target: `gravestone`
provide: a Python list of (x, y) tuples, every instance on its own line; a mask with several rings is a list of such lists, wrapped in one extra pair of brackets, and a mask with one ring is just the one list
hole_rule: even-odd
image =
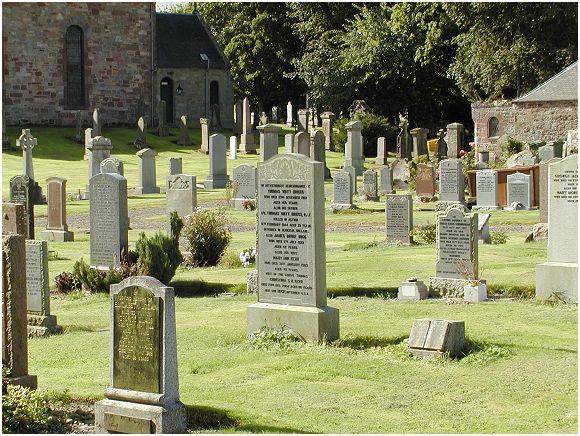
[(230, 136), (229, 141), (229, 160), (236, 160), (237, 154), (236, 156), (237, 150), (237, 137), (235, 136)]
[(123, 163), (121, 160), (114, 158), (106, 158), (101, 162), (100, 173), (115, 173), (124, 176), (124, 168)]
[(268, 117), (267, 116), (265, 112), (261, 112), (260, 114), (259, 121), (259, 125), (265, 125), (269, 123)]
[(102, 122), (99, 108), (95, 108), (92, 114), (92, 137), (101, 136), (102, 134)]
[(489, 220), (492, 215), (485, 213), (478, 213), (478, 240), (483, 242), (485, 244), (492, 244), (491, 237), (489, 226)]
[(303, 132), (308, 132), (308, 117), (309, 113), (308, 109), (299, 109), (298, 112), (298, 118), (297, 131), (300, 132), (305, 131)]
[(419, 281), (415, 278), (409, 278), (399, 286), (398, 290), (397, 299), (400, 300), (423, 300), (428, 298), (428, 290), (426, 285), (421, 281)]
[(393, 244), (412, 245), (412, 240), (411, 231), (413, 228), (413, 219), (412, 194), (387, 194), (385, 207), (386, 229), (386, 243)]
[(75, 114), (75, 132), (74, 141), (81, 143), (82, 143), (83, 139), (82, 122), (82, 118), (81, 111), (76, 111)]
[(428, 155), (427, 144), (427, 135), (429, 130), (425, 128), (415, 128), (410, 131), (412, 137), (413, 145), (413, 155), (415, 156)]
[(235, 135), (241, 135), (242, 131), (242, 120), (243, 116), (242, 114), (243, 110), (242, 105), (242, 101), (238, 100), (237, 100), (234, 106), (235, 129), (234, 132)]
[(308, 118), (309, 122), (309, 127), (308, 131), (311, 132), (315, 129), (314, 128), (318, 127), (317, 119), (317, 115), (316, 111), (314, 107), (310, 107), (309, 110), (309, 114)]
[(380, 178), (379, 192), (381, 195), (392, 194), (393, 192), (393, 182), (392, 171), (390, 167), (384, 167), (379, 170)]
[(209, 139), (209, 170), (207, 178), (204, 182), (205, 189), (212, 189), (225, 188), (229, 180), (227, 173), (226, 144), (226, 137), (220, 134), (212, 134)]
[(62, 328), (57, 325), (57, 320), (55, 316), (50, 314), (49, 270), (48, 267), (48, 246), (46, 241), (27, 240), (25, 243), (26, 261), (26, 276), (28, 333), (29, 336), (41, 336), (43, 337), (62, 332)]
[(435, 195), (436, 190), (435, 181), (435, 170), (432, 164), (417, 164), (416, 171), (416, 196), (421, 197), (427, 199), (432, 199)]
[(111, 285), (110, 298), (110, 323), (112, 332), (109, 342), (109, 386), (104, 393), (105, 399), (95, 403), (95, 433), (184, 433), (186, 429), (187, 414), (185, 407), (179, 399), (179, 391), (175, 315), (175, 300), (173, 288), (166, 286), (155, 278), (143, 276), (128, 277), (119, 284)]
[(254, 137), (252, 131), (252, 125), (250, 117), (250, 107), (248, 98), (246, 97), (243, 101), (243, 109), (242, 132), (240, 138), (240, 153), (247, 154), (256, 154), (256, 148), (254, 142)]
[(27, 176), (32, 179), (34, 179), (33, 163), (32, 158), (32, 152), (33, 148), (37, 145), (37, 138), (33, 137), (30, 132), (30, 129), (22, 129), (22, 133), (20, 137), (16, 140), (16, 144), (17, 148), (22, 148), (23, 156), (23, 174)]
[(326, 165), (325, 150), (325, 138), (323, 133), (319, 130), (313, 130), (310, 134), (310, 156), (316, 161), (324, 163), (324, 176), (325, 180), (331, 179), (331, 174), (329, 169)]
[(211, 122), (210, 126), (213, 128), (221, 128), (221, 124), (220, 107), (218, 103), (214, 103), (211, 107), (210, 112), (211, 110)]
[(387, 149), (386, 138), (384, 137), (379, 137), (377, 140), (377, 151), (376, 164), (379, 165), (388, 165), (387, 158)]
[(550, 164), (561, 160), (561, 158), (554, 158), (544, 162), (539, 163), (539, 223), (548, 223), (548, 199), (549, 195), (548, 170)]
[(377, 174), (374, 170), (370, 169), (363, 172), (363, 185), (362, 187), (363, 193), (369, 201), (377, 201), (379, 197), (378, 192)]
[(457, 204), (448, 207), (445, 212), (437, 213), (436, 247), (437, 249), (436, 276), (429, 279), (429, 286), (430, 294), (443, 297), (463, 297), (463, 288), (467, 283), (466, 269), (470, 269), (474, 278), (478, 279), (478, 213), (465, 213), (463, 205)]
[(397, 137), (397, 148), (399, 159), (403, 159), (410, 160), (412, 159), (411, 150), (412, 152), (412, 140), (407, 129), (408, 129), (408, 121), (406, 116), (399, 116), (400, 120), (399, 127), (401, 129)]
[(342, 170), (350, 174), (351, 180), (351, 186), (352, 192), (354, 195), (357, 191), (357, 180), (356, 169), (352, 166), (344, 166)]
[[(112, 148), (111, 139), (101, 136), (95, 136), (89, 140), (87, 147), (89, 151), (88, 166), (88, 180), (101, 172), (101, 165), (102, 161), (110, 157), (110, 152)], [(89, 192), (88, 184), (85, 191)]]
[(139, 195), (153, 193), (160, 193), (160, 189), (157, 185), (156, 178), (156, 171), (155, 158), (157, 155), (156, 151), (150, 148), (146, 148), (136, 153), (139, 160), (139, 186), (134, 189), (135, 195)]
[(26, 260), (25, 235), (4, 235), (3, 240), (2, 267), (2, 277), (3, 281), (2, 290), (2, 363), (7, 369), (7, 376), (2, 378), (10, 384), (24, 386), (34, 390), (37, 386), (37, 376), (28, 374), (27, 296), (26, 285)]
[(293, 152), (294, 140), (294, 135), (292, 134), (286, 134), (285, 137), (285, 154), (288, 154)]
[(554, 147), (549, 145), (544, 145), (538, 149), (538, 155), (540, 163), (545, 162), (555, 157), (555, 154)]
[(257, 169), (253, 165), (245, 164), (241, 164), (233, 169), (232, 175), (232, 179), (234, 183), (233, 202), (234, 207), (239, 210), (244, 209), (243, 205), (245, 201), (250, 200), (255, 201), (257, 188)]
[(108, 269), (112, 266), (119, 267), (122, 252), (127, 253), (128, 247), (128, 220), (127, 197), (127, 181), (123, 176), (113, 173), (100, 173), (89, 180), (90, 202), (89, 208), (90, 224), (90, 265), (99, 269)]
[(33, 181), (30, 177), (23, 175), (20, 175), (10, 178), (10, 203), (16, 203), (24, 205), (24, 210), (26, 222), (26, 232), (24, 236), (28, 239), (34, 239), (34, 210), (33, 193), (34, 185)]
[(293, 125), (293, 112), (292, 103), (289, 101), (287, 104), (287, 110), (286, 115), (287, 113), (286, 122), (287, 126), (289, 126), (289, 127)]
[[(182, 219), (188, 215), (192, 214), (197, 208), (197, 199), (196, 176), (178, 173), (168, 175), (166, 181), (166, 229), (168, 234), (171, 234), (170, 218), (171, 212), (177, 212), (178, 216)], [(186, 239), (180, 236), (180, 246), (186, 247)]]
[(505, 164), (506, 168), (513, 168), (519, 166), (531, 166), (537, 164), (537, 157), (533, 155), (533, 153), (528, 149), (526, 149), (509, 157)]
[(409, 166), (406, 160), (401, 158), (396, 158), (391, 165), (393, 181), (394, 188), (401, 190), (408, 190), (409, 186), (408, 182), (410, 177), (410, 171)]
[(519, 210), (520, 206), (514, 207), (514, 203), (518, 203), (522, 205), (524, 210), (529, 210), (531, 207), (531, 199), (532, 193), (531, 176), (521, 173), (516, 173), (507, 175), (507, 205), (506, 210)]
[(208, 119), (204, 118), (200, 118), (201, 139), (200, 152), (207, 154), (209, 153), (209, 136), (208, 123)]
[(336, 116), (333, 112), (324, 112), (321, 114), (322, 124), (322, 131), (324, 135), (325, 139), (325, 149), (327, 150), (334, 151), (333, 136), (333, 127)]
[(17, 234), (26, 236), (27, 230), (27, 220), (25, 206), (19, 203), (2, 203), (2, 234)]
[(438, 138), (436, 146), (436, 155), (437, 159), (442, 159), (447, 157), (448, 156), (448, 152), (447, 143), (445, 140), (446, 133), (443, 129), (439, 129), (438, 132)]
[(169, 169), (168, 175), (174, 175), (181, 174), (183, 173), (182, 166), (182, 158), (172, 157), (168, 159)]
[(260, 161), (264, 162), (270, 158), (278, 154), (278, 136), (280, 129), (280, 127), (273, 124), (266, 124), (258, 127), (258, 129), (260, 132)]
[(66, 179), (58, 177), (51, 177), (46, 180), (47, 184), (47, 208), (48, 216), (46, 229), (41, 234), (42, 239), (47, 241), (66, 242), (70, 242), (74, 241), (74, 233), (69, 231), (66, 219)]
[(324, 165), (301, 155), (283, 155), (276, 156), (265, 162), (258, 164), (258, 221), (257, 225), (258, 241), (258, 272), (259, 302), (247, 307), (247, 332), (249, 337), (263, 327), (277, 328), (286, 325), (297, 335), (309, 341), (331, 341), (339, 337), (339, 310), (327, 306), (324, 206)]
[(432, 358), (447, 355), (452, 358), (460, 356), (465, 344), (465, 328), (464, 321), (424, 319), (418, 319), (413, 321), (412, 327), (408, 341), (408, 351), (415, 356)]
[(462, 162), (457, 159), (447, 159), (440, 162), (439, 169), (439, 200), (442, 202), (457, 202), (464, 203), (464, 176), (462, 170)]
[(158, 128), (157, 132), (159, 137), (165, 137), (169, 136), (169, 129), (167, 125), (166, 116), (166, 103), (164, 100), (160, 100), (158, 104)]
[(271, 110), (272, 118), (272, 123), (277, 124), (278, 122), (278, 108), (275, 106), (273, 106)]
[(452, 123), (447, 126), (447, 156), (451, 158), (458, 158), (460, 153), (462, 144), (463, 144), (464, 126), (459, 123)]
[(144, 148), (147, 148), (146, 129), (146, 125), (145, 121), (143, 117), (138, 118), (137, 127), (137, 134), (136, 138), (133, 143), (134, 147), (140, 150)]
[(305, 156), (310, 157), (310, 139), (308, 133), (304, 131), (299, 131), (294, 137), (294, 153), (301, 154)]
[(471, 209), (499, 209), (497, 197), (498, 183), (498, 176), (497, 171), (490, 169), (476, 171), (476, 197), (477, 205)]
[(187, 146), (191, 146), (192, 144), (191, 138), (190, 138), (188, 129), (187, 118), (184, 114), (179, 119), (179, 138), (177, 142), (178, 145)]
[(83, 159), (85, 160), (89, 160), (91, 152), (88, 147), (93, 137), (93, 129), (91, 128), (86, 128), (84, 132), (84, 137), (85, 151)]
[(362, 125), (359, 121), (351, 121), (345, 125), (347, 132), (347, 142), (345, 145), (345, 162), (344, 166), (353, 166), (356, 170), (356, 175), (361, 175), (364, 170), (363, 148)]
[(334, 210), (348, 209), (353, 208), (352, 199), (353, 194), (351, 176), (347, 171), (341, 171), (334, 174), (333, 183), (333, 202), (330, 208)]
[(578, 166), (578, 154), (573, 154), (559, 161), (549, 164), (548, 171), (549, 182), (548, 195), (548, 237), (547, 262), (537, 265), (536, 276), (536, 299), (549, 299), (555, 292), (560, 298), (574, 303), (578, 302)]

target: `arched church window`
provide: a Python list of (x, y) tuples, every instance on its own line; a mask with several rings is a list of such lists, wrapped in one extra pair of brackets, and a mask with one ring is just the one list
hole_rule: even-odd
[(71, 26), (67, 28), (65, 38), (65, 97), (66, 105), (70, 107), (80, 107), (84, 106), (84, 73), (83, 50), (83, 32), (78, 26)]
[(497, 118), (495, 117), (491, 117), (488, 122), (488, 137), (494, 137), (499, 136), (499, 122)]

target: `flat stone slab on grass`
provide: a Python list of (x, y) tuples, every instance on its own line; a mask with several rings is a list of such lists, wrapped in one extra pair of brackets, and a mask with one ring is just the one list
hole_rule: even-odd
[(448, 320), (419, 319), (413, 321), (413, 324), (408, 342), (409, 352), (415, 356), (422, 357), (441, 357), (447, 352), (451, 358), (459, 356), (465, 345), (465, 328), (464, 321)]

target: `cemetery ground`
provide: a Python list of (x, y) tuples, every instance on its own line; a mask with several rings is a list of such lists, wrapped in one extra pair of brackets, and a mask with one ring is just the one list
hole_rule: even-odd
[[(507, 234), (507, 244), (479, 246), (479, 263), (491, 301), (474, 305), (452, 300), (395, 301), (397, 286), (411, 275), (426, 282), (435, 272), (435, 245), (384, 246), (384, 198), (377, 202), (358, 202), (358, 211), (333, 215), (328, 208), (332, 193), (332, 181), (326, 181), (326, 262), (329, 305), (340, 309), (340, 340), (326, 345), (299, 344), (288, 340), (259, 340), (251, 344), (245, 339), (246, 309), (258, 297), (246, 294), (246, 271), (236, 260), (239, 251), (255, 246), (255, 212), (225, 209), (233, 236), (223, 263), (213, 268), (179, 269), (169, 286), (175, 286), (180, 398), (190, 411), (190, 430), (199, 432), (340, 433), (576, 433), (578, 404), (577, 306), (559, 303), (545, 304), (533, 299), (536, 265), (546, 259), (546, 241), (524, 243), (524, 238), (538, 220), (538, 211), (491, 211), (490, 226)], [(76, 398), (101, 399), (108, 382), (109, 295), (70, 294), (51, 297), (51, 309), (64, 329), (64, 335), (29, 339), (29, 373), (37, 375), (40, 391), (66, 392)], [(87, 162), (82, 160), (84, 146), (70, 141), (75, 129), (37, 128), (31, 132), (39, 139), (34, 151), (35, 180), (46, 190), (45, 178), (58, 175), (66, 178), (68, 194), (84, 191), (88, 180)], [(150, 235), (165, 225), (165, 194), (131, 195), (130, 190), (137, 185), (138, 162), (132, 144), (135, 129), (110, 129), (102, 133), (113, 141), (112, 156), (123, 160), (129, 189), (129, 248), (133, 248), (141, 230)], [(468, 346), (463, 359), (421, 360), (406, 354), (406, 342), (414, 318), (464, 319)], [(55, 275), (71, 269), (75, 261), (89, 256), (88, 201), (67, 201), (67, 219), (76, 241), (65, 243), (49, 242), (51, 289)], [(200, 184), (208, 173), (208, 157), (198, 152), (200, 140), (199, 130), (189, 132), (195, 147), (180, 147), (172, 143), (179, 136), (174, 128), (166, 139), (148, 133), (149, 145), (157, 151), (157, 185), (164, 188), (168, 157), (183, 157), (183, 173), (196, 175)], [(21, 151), (3, 152), (2, 196), (8, 199), (9, 178), (22, 172)], [(197, 190), (199, 207), (225, 207), (225, 190)], [(414, 225), (435, 224), (433, 203), (414, 203)], [(326, 152), (327, 165), (333, 173), (343, 165), (343, 153)], [(236, 161), (228, 160), (228, 173), (239, 163), (257, 164), (260, 155), (238, 155)], [(47, 206), (35, 206), (37, 236), (44, 227)], [(21, 131), (8, 128), (11, 144)], [(284, 133), (282, 129), (279, 153), (283, 153)], [(376, 168), (369, 157), (365, 166)]]

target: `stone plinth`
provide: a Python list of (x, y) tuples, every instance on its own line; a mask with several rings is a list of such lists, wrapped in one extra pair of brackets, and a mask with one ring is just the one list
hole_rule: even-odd
[(427, 288), (425, 284), (421, 281), (409, 279), (401, 284), (398, 289), (397, 300), (423, 300), (428, 298), (429, 293)]

